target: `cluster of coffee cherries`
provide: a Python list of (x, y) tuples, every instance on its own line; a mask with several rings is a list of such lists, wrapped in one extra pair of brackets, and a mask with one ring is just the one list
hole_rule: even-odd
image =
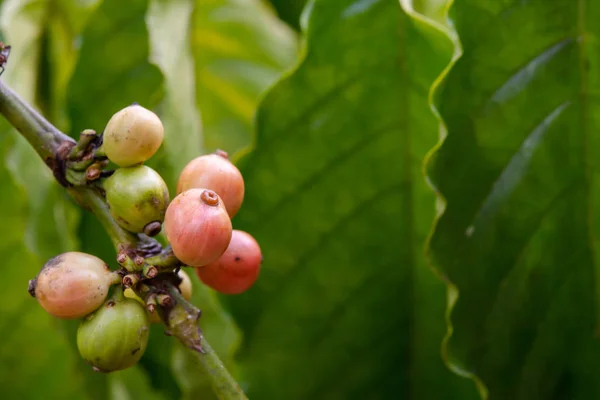
[(155, 308), (172, 301), (168, 294), (149, 290), (150, 282), (170, 274), (183, 298), (189, 300), (192, 295), (192, 283), (184, 268), (191, 267), (205, 285), (224, 294), (239, 294), (249, 289), (258, 277), (262, 260), (261, 250), (255, 238), (245, 231), (234, 229), (231, 220), (239, 210), (244, 198), (244, 179), (225, 151), (202, 155), (190, 161), (180, 173), (176, 196), (171, 200), (167, 186), (159, 173), (144, 164), (161, 146), (164, 136), (163, 124), (155, 113), (135, 103), (115, 113), (106, 125), (95, 153), (116, 165), (116, 169), (107, 174), (95, 175), (94, 185), (104, 196), (114, 222), (123, 229), (142, 237), (153, 237), (163, 232), (169, 244), (167, 248), (178, 264), (175, 268), (159, 268), (147, 258), (120, 253), (117, 259), (121, 269), (111, 270), (103, 260), (93, 255), (74, 251), (61, 254), (47, 261), (35, 278), (29, 282), (29, 291), (49, 314), (62, 319), (81, 319), (77, 335), (77, 346), (82, 357), (97, 371), (108, 372), (125, 369), (137, 363), (144, 353), (148, 342), (150, 323), (162, 321)]

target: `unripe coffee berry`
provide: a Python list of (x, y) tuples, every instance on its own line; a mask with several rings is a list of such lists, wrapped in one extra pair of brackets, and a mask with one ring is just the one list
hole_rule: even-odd
[(109, 291), (110, 286), (120, 281), (120, 277), (115, 272), (111, 272), (106, 264), (99, 258), (89, 254), (78, 252), (67, 252), (50, 259), (43, 267), (35, 279), (30, 282), (30, 290), (40, 305), (50, 314), (61, 319), (74, 319), (84, 317), (100, 307), (105, 300)]
[(215, 290), (225, 294), (239, 294), (249, 289), (255, 282), (259, 276), (260, 266), (262, 262), (262, 255), (260, 247), (257, 241), (249, 233), (239, 230), (233, 230), (230, 243), (225, 252), (215, 261), (202, 267), (195, 268), (196, 273), (202, 282)]
[(145, 352), (149, 336), (149, 323), (146, 310), (138, 301), (124, 297), (119, 287), (113, 296), (108, 300), (95, 312), (84, 319), (80, 324), (77, 334), (77, 346), (82, 358), (95, 369), (102, 372), (110, 372), (129, 368), (138, 362)]
[(200, 188), (194, 188), (177, 195), (169, 205), (165, 214), (164, 225), (165, 234), (170, 243), (175, 256), (186, 265), (193, 266), (203, 266), (215, 260), (222, 255), (231, 240), (232, 223), (220, 197), (212, 190)]
[(145, 233), (149, 236), (154, 236), (160, 232), (161, 227), (170, 198), (167, 186), (161, 176), (151, 168), (144, 165), (118, 169), (110, 177), (106, 179), (103, 186), (106, 192), (106, 200), (110, 208), (111, 214), (120, 226), (131, 232), (138, 233)]
[(164, 127), (159, 117), (151, 111), (139, 105), (131, 105), (119, 111), (112, 116), (105, 128), (103, 135), (103, 145), (104, 151), (109, 160), (122, 167), (127, 167), (142, 163), (150, 158), (154, 155), (161, 145), (164, 137)]
[(216, 192), (222, 200), (231, 218), (238, 212), (243, 202), (245, 189), (244, 182), (242, 175), (238, 168), (230, 161), (226, 152), (218, 150), (216, 153), (200, 156), (190, 161), (182, 171), (178, 181), (177, 192), (178, 194), (193, 188), (204, 188), (212, 190)]

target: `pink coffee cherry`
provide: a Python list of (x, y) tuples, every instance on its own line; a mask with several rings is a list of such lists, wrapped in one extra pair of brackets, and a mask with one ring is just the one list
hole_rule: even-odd
[(177, 189), (177, 194), (192, 188), (205, 188), (215, 191), (223, 201), (230, 217), (233, 218), (239, 210), (243, 202), (245, 189), (244, 182), (242, 175), (238, 168), (230, 161), (226, 152), (218, 150), (214, 153), (200, 156), (190, 161), (182, 171), (179, 178)]
[(205, 265), (217, 259), (223, 254), (230, 242), (232, 233), (232, 224), (221, 198), (212, 190), (201, 188), (195, 188), (183, 192), (175, 197), (168, 207), (165, 216), (163, 225), (165, 234), (172, 247), (173, 252), (178, 259), (188, 266), (196, 267)]
[(38, 302), (49, 314), (62, 319), (75, 319), (83, 317), (91, 313), (100, 307), (106, 299), (111, 285), (120, 282), (120, 276), (115, 272), (111, 272), (106, 264), (99, 258), (89, 254), (78, 252), (67, 252), (50, 259), (43, 267), (35, 279), (30, 282), (30, 293), (35, 296)]

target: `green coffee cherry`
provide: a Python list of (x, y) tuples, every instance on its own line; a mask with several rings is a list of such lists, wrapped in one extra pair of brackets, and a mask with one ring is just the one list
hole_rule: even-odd
[(77, 345), (81, 356), (89, 364), (93, 366), (96, 371), (109, 372), (126, 369), (136, 364), (142, 357), (146, 349), (149, 336), (149, 323), (146, 310), (138, 301), (124, 297), (121, 288), (116, 288), (115, 293), (96, 311), (81, 321), (77, 334)]
[(104, 188), (106, 192), (106, 199), (113, 217), (122, 228), (135, 233), (144, 233), (150, 236), (154, 236), (160, 232), (165, 213), (170, 200), (167, 185), (159, 174), (151, 168), (143, 165), (132, 167), (120, 168), (104, 182)]
[(142, 163), (153, 156), (161, 145), (164, 137), (164, 128), (162, 122), (156, 114), (149, 110), (139, 105), (135, 104), (127, 107), (114, 114), (106, 125), (103, 135), (103, 146), (106, 156), (113, 162), (121, 167), (127, 167)]

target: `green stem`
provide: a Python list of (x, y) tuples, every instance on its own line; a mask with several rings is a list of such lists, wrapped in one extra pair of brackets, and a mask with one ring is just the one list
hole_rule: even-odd
[(120, 227), (110, 213), (109, 208), (103, 196), (96, 190), (92, 187), (88, 187), (80, 186), (67, 189), (69, 193), (82, 207), (87, 209), (94, 214), (103, 226), (118, 253), (128, 249), (135, 249), (137, 245), (138, 240), (136, 236)]
[[(24, 136), (39, 155), (53, 171), (57, 180), (62, 178), (64, 187), (69, 185), (64, 182), (64, 177), (57, 173), (68, 155), (71, 148), (77, 144), (74, 140), (57, 129), (13, 91), (0, 80), (0, 113)], [(119, 226), (111, 215), (105, 199), (97, 188), (90, 186), (75, 186), (67, 189), (68, 193), (84, 208), (92, 212), (100, 221), (110, 238), (117, 252), (129, 249), (135, 249), (141, 244), (139, 237), (125, 230)], [(199, 353), (191, 349), (204, 367), (218, 398), (224, 400), (242, 400), (247, 399), (239, 387), (205, 339), (200, 335), (201, 343), (207, 354)], [(184, 331), (173, 332), (184, 343), (191, 339), (185, 335), (189, 334), (197, 338), (197, 333)], [(168, 253), (156, 260), (160, 264), (177, 262)], [(184, 320), (197, 319), (196, 314), (192, 318), (185, 314), (188, 310), (183, 308), (181, 304), (174, 308), (184, 312), (180, 315)], [(116, 297), (122, 289), (118, 285), (115, 292)], [(177, 299), (182, 298), (177, 290), (173, 290), (178, 294)]]
[(145, 262), (156, 267), (160, 270), (171, 270), (179, 266), (183, 266), (183, 263), (175, 256), (170, 247), (168, 247), (162, 252), (155, 256), (147, 258)]
[(200, 335), (201, 343), (204, 353), (194, 352), (196, 358), (199, 362), (206, 374), (210, 379), (214, 391), (220, 400), (247, 400), (247, 397), (234, 379), (229, 373), (213, 349), (206, 340), (203, 335)]
[[(198, 326), (196, 320), (200, 315), (200, 311), (192, 304), (186, 301), (177, 288), (169, 284), (168, 289), (169, 293), (175, 301), (175, 306), (169, 311), (168, 320), (168, 325), (171, 333), (179, 337), (182, 342), (187, 348), (192, 349), (195, 356), (207, 376), (209, 377), (213, 390), (217, 395), (220, 400), (248, 400), (246, 396), (235, 380), (230, 374), (221, 361), (216, 353), (206, 340)], [(178, 334), (185, 331), (184, 335)], [(185, 341), (181, 338), (185, 335)], [(190, 318), (190, 316), (195, 316), (195, 318)]]
[(39, 155), (48, 165), (51, 160), (56, 159), (62, 146), (69, 145), (67, 149), (76, 143), (74, 140), (60, 131), (50, 123), (17, 94), (0, 81), (0, 113), (24, 136)]

